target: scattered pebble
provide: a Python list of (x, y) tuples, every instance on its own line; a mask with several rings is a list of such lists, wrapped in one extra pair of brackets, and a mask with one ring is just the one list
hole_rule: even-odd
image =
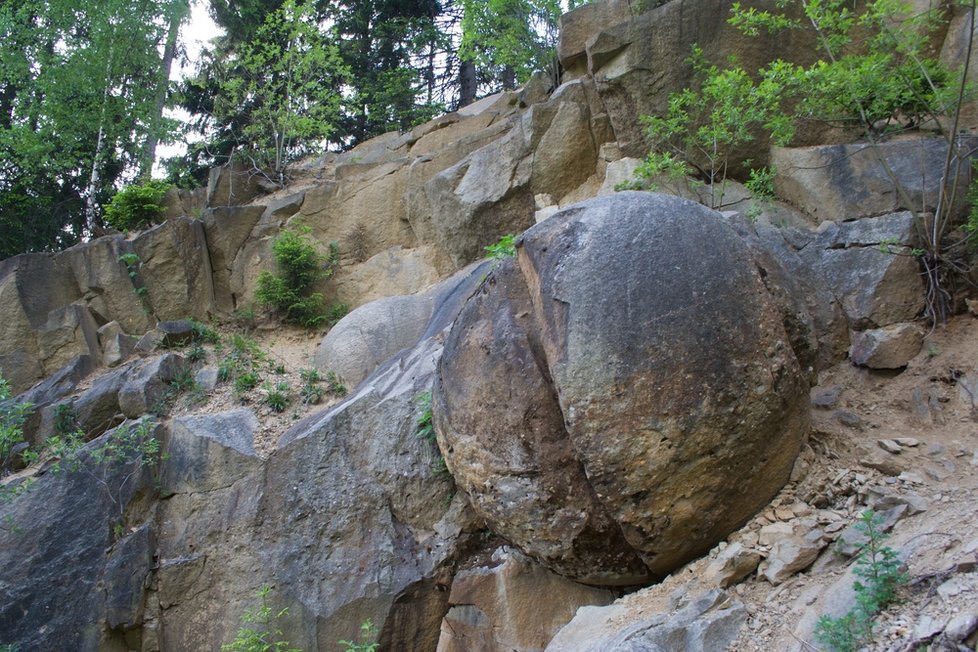
[(877, 443), (883, 450), (889, 453), (896, 454), (900, 454), (903, 450), (899, 444), (896, 441), (888, 439), (880, 439)]

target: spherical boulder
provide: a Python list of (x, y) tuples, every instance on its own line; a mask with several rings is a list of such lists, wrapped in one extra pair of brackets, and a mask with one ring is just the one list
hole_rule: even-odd
[(785, 331), (778, 303), (771, 297), (750, 249), (718, 213), (684, 199), (652, 193), (629, 192), (576, 204), (525, 232), (519, 242), (517, 257), (500, 263), (462, 310), (447, 339), (434, 390), (436, 431), (448, 468), (492, 529), (556, 572), (592, 584), (636, 584), (663, 575), (705, 551), (756, 513), (786, 483), (809, 422), (808, 384)]

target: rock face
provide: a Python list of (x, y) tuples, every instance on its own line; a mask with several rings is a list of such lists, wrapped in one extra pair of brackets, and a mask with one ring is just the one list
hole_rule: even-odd
[[(51, 472), (5, 510), (5, 526), (0, 529), (0, 565), (3, 569), (3, 581), (0, 585), (0, 642), (19, 644), (19, 650), (80, 650), (125, 649), (125, 631), (141, 626), (144, 616), (142, 598), (153, 562), (156, 531), (146, 504), (137, 500), (153, 488), (152, 468), (130, 461), (98, 462), (89, 453), (113, 436), (112, 431), (88, 445), (77, 467), (66, 468), (60, 475)], [(31, 552), (25, 556), (24, 541), (31, 541)], [(48, 517), (40, 520), (35, 514), (43, 512)]]
[[(947, 144), (942, 138), (890, 141), (874, 146), (863, 144), (821, 146), (797, 148), (774, 148), (771, 162), (779, 171), (776, 182), (777, 195), (820, 220), (848, 220), (905, 210), (933, 210), (940, 188), (940, 175), (947, 153)], [(969, 168), (965, 165), (960, 168), (959, 188), (967, 188)], [(968, 210), (962, 192), (956, 203), (958, 214)], [(892, 177), (880, 163), (881, 158), (891, 170)]]
[(517, 552), (504, 548), (494, 552), (488, 565), (459, 571), (454, 580), (449, 598), (451, 606), (443, 621), (437, 652), (495, 652), (499, 650), (542, 650), (561, 627), (571, 620), (578, 607), (586, 605), (606, 605), (613, 600), (612, 592), (581, 585), (561, 577), (532, 563)]
[(572, 207), (523, 234), (518, 260), (502, 263), (462, 312), (447, 341), (435, 390), (435, 415), (440, 446), (457, 481), (492, 528), (555, 572), (592, 584), (633, 584), (667, 572), (706, 549), (747, 519), (785, 483), (808, 424), (808, 390), (775, 304), (762, 282), (746, 245), (714, 212), (681, 199), (648, 193), (623, 193)]
[(277, 451), (265, 462), (256, 457), (251, 443), (258, 422), (248, 410), (176, 419), (170, 428), (169, 459), (165, 462), (161, 484), (173, 495), (163, 503), (158, 590), (147, 597), (148, 604), (159, 604), (158, 631), (165, 650), (216, 649), (233, 638), (239, 616), (253, 605), (255, 591), (264, 583), (276, 587), (275, 605), (291, 609), (283, 624), (293, 645), (304, 650), (335, 650), (337, 639), (357, 639), (361, 622), (369, 616), (378, 625), (384, 650), (433, 650), (437, 644), (438, 626), (447, 606), (451, 567), (468, 535), (478, 524), (463, 498), (455, 495), (451, 480), (434, 472), (437, 453), (432, 445), (416, 436), (417, 396), (429, 389), (442, 346), (443, 332), (486, 269), (476, 266), (443, 287), (424, 326), (407, 349), (372, 373), (349, 399), (327, 411), (308, 418), (283, 435)]
[[(585, 42), (586, 59), (578, 55), (581, 46), (572, 47), (573, 33), (561, 44), (562, 63), (567, 67), (570, 76), (592, 75), (623, 155), (643, 157), (647, 148), (639, 115), (664, 115), (669, 94), (690, 86), (694, 74), (692, 66), (686, 60), (695, 44), (702, 49), (707, 61), (721, 62), (734, 55), (746, 70), (759, 69), (777, 54), (801, 63), (816, 50), (808, 30), (794, 30), (773, 37), (747, 37), (726, 22), (731, 4), (723, 0), (682, 0), (664, 3), (648, 11), (623, 20), (627, 9), (613, 4), (593, 8), (581, 7), (575, 13), (590, 14), (598, 29), (610, 24), (607, 29), (588, 35)], [(756, 3), (757, 9), (773, 8), (774, 2)], [(766, 158), (767, 151), (758, 151), (755, 160)]]

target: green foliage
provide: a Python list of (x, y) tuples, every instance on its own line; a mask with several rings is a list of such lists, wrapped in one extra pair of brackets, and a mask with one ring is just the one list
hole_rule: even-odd
[(337, 643), (345, 647), (344, 652), (376, 652), (379, 648), (379, 644), (376, 640), (377, 635), (377, 631), (371, 619), (367, 619), (360, 625), (361, 635), (360, 634), (361, 641), (357, 642), (346, 640), (341, 640)]
[(150, 308), (148, 304), (148, 290), (142, 283), (140, 277), (140, 271), (141, 261), (139, 256), (134, 252), (128, 252), (119, 256), (118, 261), (124, 265), (133, 286), (133, 291), (140, 300), (146, 313), (150, 314)]
[(340, 302), (330, 305), (327, 311), (325, 323), (331, 327), (333, 326), (349, 313), (349, 308), (347, 304)]
[(302, 652), (284, 639), (284, 634), (277, 622), (288, 614), (288, 607), (275, 611), (271, 606), (269, 598), (271, 587), (265, 585), (258, 590), (256, 596), (259, 600), (259, 606), (255, 609), (246, 610), (241, 619), (241, 623), (234, 640), (221, 646), (222, 652)]
[(220, 336), (215, 330), (208, 326), (195, 320), (191, 320), (192, 338), (194, 343), (198, 343), (217, 344), (220, 340)]
[(239, 155), (249, 158), (256, 170), (270, 169), (277, 181), (284, 183), (286, 166), (298, 157), (315, 150), (333, 133), (339, 114), (341, 97), (336, 81), (345, 73), (334, 34), (320, 27), (314, 3), (300, 0), (285, 0), (277, 10), (268, 13), (252, 39), (240, 47), (233, 62), (234, 74), (224, 78), (214, 102), (215, 113), (219, 120), (230, 120), (239, 116), (242, 107), (248, 107), (247, 117), (240, 132), (244, 142), (239, 142)]
[(197, 363), (206, 360), (207, 356), (207, 351), (200, 342), (193, 342), (187, 350), (186, 355), (187, 360), (192, 363)]
[(705, 204), (717, 209), (723, 205), (724, 185), (738, 154), (762, 132), (777, 144), (784, 144), (793, 136), (794, 122), (783, 110), (782, 104), (796, 84), (795, 67), (782, 61), (775, 61), (759, 72), (757, 81), (731, 57), (723, 69), (705, 62), (701, 49), (694, 47), (692, 56), (687, 60), (696, 73), (697, 88), (688, 88), (670, 95), (667, 113), (663, 116), (643, 116), (647, 136), (652, 145), (650, 152), (636, 171), (636, 177), (648, 183), (664, 180), (673, 183), (693, 177), (701, 184), (706, 184), (709, 194)]
[(300, 377), (303, 383), (300, 389), (300, 393), (303, 404), (308, 405), (318, 404), (322, 401), (325, 391), (321, 384), (323, 380), (317, 369), (312, 368), (300, 370)]
[(13, 449), (24, 442), (23, 433), (23, 425), (33, 409), (33, 405), (26, 402), (17, 403), (10, 400), (10, 391), (8, 381), (0, 374), (0, 477), (8, 472), (16, 454)]
[(777, 170), (773, 167), (764, 167), (760, 168), (750, 168), (749, 177), (745, 184), (746, 187), (751, 194), (751, 203), (744, 215), (753, 222), (763, 211), (763, 206), (775, 200), (774, 182)]
[(120, 0), (107, 0), (86, 4), (83, 11), (75, 0), (20, 0), (0, 3), (0, 147), (0, 259), (26, 251), (53, 250), (72, 245), (101, 225), (98, 210), (121, 182), (135, 178), (147, 158), (146, 144), (150, 136), (161, 138), (172, 131), (173, 121), (157, 119), (166, 101), (156, 104), (169, 82), (159, 51), (167, 37), (168, 19), (186, 0), (143, 0), (137, 3)]
[(307, 236), (292, 230), (285, 230), (273, 243), (273, 252), (279, 272), (277, 276), (266, 270), (259, 275), (256, 296), (259, 303), (276, 311), (285, 322), (297, 324), (311, 329), (330, 321), (333, 316), (326, 308), (321, 293), (312, 292), (312, 286), (318, 281), (329, 277), (338, 256), (335, 246), (331, 246), (329, 255), (321, 255)]
[(162, 458), (160, 443), (155, 434), (155, 423), (145, 419), (134, 423), (126, 423), (103, 435), (93, 443), (86, 445), (83, 440), (84, 434), (78, 430), (62, 435), (55, 435), (45, 442), (45, 452), (52, 461), (48, 473), (56, 474), (69, 472), (85, 474), (93, 484), (101, 490), (115, 508), (114, 527), (121, 528), (124, 521), (126, 502), (126, 487), (148, 467), (155, 467)]
[(966, 200), (969, 207), (969, 212), (965, 222), (962, 226), (963, 231), (965, 232), (969, 248), (973, 250), (978, 248), (978, 161), (972, 161), (972, 180), (969, 186)]
[(239, 334), (232, 334), (227, 341), (228, 351), (222, 356), (218, 363), (218, 380), (222, 382), (232, 382), (236, 394), (242, 395), (257, 387), (261, 380), (259, 371), (268, 358), (256, 341)]
[(273, 385), (267, 382), (262, 386), (265, 393), (264, 402), (273, 412), (280, 413), (284, 411), (291, 399), (290, 393), (291, 389), (288, 383), (284, 382), (280, 382)]
[(80, 430), (77, 413), (71, 403), (62, 403), (55, 406), (54, 431), (57, 436), (65, 437)]
[(515, 237), (512, 233), (503, 236), (495, 244), (487, 246), (484, 248), (487, 253), (487, 257), (496, 260), (516, 256)]
[(150, 180), (145, 182), (128, 186), (114, 195), (111, 201), (104, 209), (104, 219), (111, 226), (122, 232), (142, 229), (157, 223), (163, 215), (164, 209), (161, 203), (163, 198), (172, 186), (168, 182), (156, 180)]
[(432, 472), (443, 479), (449, 479), (452, 477), (449, 469), (448, 469), (446, 460), (439, 454), (438, 458), (432, 465)]
[(419, 438), (431, 443), (435, 443), (435, 434), (433, 425), (432, 396), (430, 391), (418, 395), (415, 399), (415, 403), (421, 411), (415, 423), (417, 429), (416, 436)]
[[(935, 323), (945, 322), (949, 315), (952, 292), (947, 287), (954, 275), (963, 271), (958, 261), (970, 238), (949, 238), (956, 226), (953, 205), (961, 199), (956, 183), (962, 166), (971, 154), (958, 138), (961, 103), (974, 97), (974, 90), (966, 80), (966, 70), (951, 70), (930, 55), (930, 38), (945, 21), (942, 8), (918, 11), (899, 0), (873, 0), (855, 8), (844, 0), (782, 0), (776, 12), (746, 10), (735, 3), (731, 22), (747, 34), (805, 27), (814, 30), (823, 57), (811, 65), (793, 69), (799, 91), (791, 98), (795, 117), (858, 128), (874, 148), (884, 136), (896, 131), (925, 128), (941, 133), (950, 151), (941, 170), (925, 172), (941, 181), (936, 206), (917, 205), (899, 184), (894, 184), (903, 206), (915, 208), (915, 219), (923, 244), (918, 256), (926, 283), (927, 316)], [(786, 9), (794, 6), (805, 18), (790, 18)], [(892, 176), (893, 171), (881, 156), (879, 160), (886, 173)], [(972, 50), (974, 35), (969, 32), (967, 50)]]
[(239, 394), (243, 394), (246, 393), (257, 386), (261, 380), (257, 373), (253, 371), (244, 371), (235, 377), (233, 384), (235, 392)]
[[(525, 82), (535, 70), (545, 70), (551, 65), (557, 38), (557, 24), (561, 11), (558, 0), (463, 0), (462, 36), (459, 48), (459, 58), (474, 63), (481, 72), (489, 93), (499, 90), (498, 81), (506, 88)], [(497, 80), (493, 85), (489, 79)]]
[(873, 634), (873, 619), (878, 613), (896, 600), (898, 588), (907, 582), (907, 576), (901, 569), (902, 565), (895, 551), (882, 543), (887, 536), (880, 528), (883, 518), (870, 510), (865, 510), (855, 525), (856, 529), (867, 537), (867, 541), (859, 552), (853, 573), (861, 579), (854, 582), (853, 587), (856, 594), (856, 607), (848, 613), (838, 618), (823, 616), (816, 622), (815, 639), (833, 652), (854, 652), (871, 641)]
[(326, 376), (326, 381), (329, 387), (331, 393), (337, 396), (345, 396), (349, 390), (337, 373), (333, 371), (329, 371)]

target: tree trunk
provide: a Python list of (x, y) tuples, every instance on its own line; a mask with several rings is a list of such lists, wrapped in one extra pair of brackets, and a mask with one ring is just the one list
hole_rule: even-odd
[(189, 2), (185, 0), (176, 0), (170, 19), (166, 40), (161, 60), (159, 79), (153, 112), (150, 118), (150, 128), (145, 146), (139, 175), (140, 179), (148, 180), (151, 176), (156, 157), (156, 151), (159, 140), (159, 132), (165, 107), (170, 74), (175, 56), (180, 25), (189, 12)]
[(515, 71), (512, 66), (507, 65), (503, 67), (501, 78), (502, 85), (505, 90), (513, 90), (516, 86)]
[(467, 60), (461, 60), (459, 63), (459, 108), (469, 105), (475, 101), (477, 86), (476, 70), (474, 62)]

